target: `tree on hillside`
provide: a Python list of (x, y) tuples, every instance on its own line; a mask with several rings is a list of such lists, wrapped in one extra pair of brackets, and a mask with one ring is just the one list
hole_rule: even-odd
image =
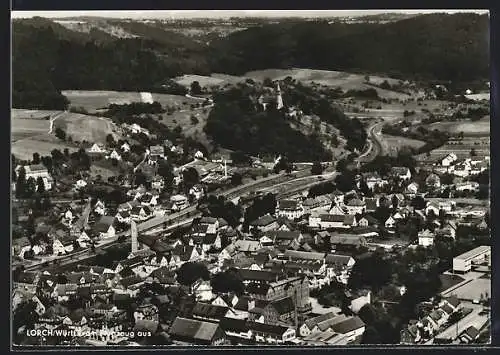
[(36, 184), (37, 184), (37, 188), (36, 188), (38, 193), (43, 194), (45, 191), (45, 185), (43, 180), (42, 177), (39, 176), (37, 179)]
[(35, 164), (39, 164), (40, 162), (40, 157), (39, 153), (35, 152), (34, 154), (33, 152), (33, 156), (32, 163)]
[(195, 282), (200, 279), (205, 280), (210, 280), (210, 274), (208, 270), (206, 265), (200, 263), (192, 262), (187, 262), (182, 264), (180, 268), (176, 271), (177, 280), (180, 284), (185, 286), (189, 286), (191, 292), (192, 292), (191, 288), (194, 283)]
[(323, 172), (323, 167), (321, 163), (317, 161), (315, 161), (312, 166), (311, 169), (311, 174), (314, 175), (321, 175)]
[(59, 127), (57, 127), (55, 131), (55, 134), (58, 139), (59, 137), (59, 139), (64, 141), (66, 138), (66, 132)]
[(199, 82), (197, 81), (193, 81), (190, 86), (190, 91), (192, 95), (198, 95), (202, 93), (202, 89)]
[(231, 184), (234, 186), (240, 185), (242, 182), (242, 178), (241, 174), (237, 173), (234, 173), (231, 177)]
[(108, 146), (113, 147), (115, 147), (116, 143), (114, 138), (112, 134), (107, 134), (106, 138), (106, 142)]
[(425, 209), (426, 205), (426, 203), (425, 199), (421, 196), (416, 196), (412, 199), (411, 204), (411, 205), (414, 209), (419, 210), (421, 210)]
[(226, 271), (216, 274), (211, 280), (211, 284), (212, 288), (215, 293), (222, 293), (233, 292), (239, 296), (244, 293), (245, 289), (242, 278), (239, 274), (237, 269), (232, 268)]
[(336, 176), (335, 181), (336, 185), (339, 190), (343, 192), (347, 192), (353, 190), (355, 186), (355, 175), (352, 171), (348, 170), (346, 170), (340, 174)]
[(188, 190), (195, 185), (199, 183), (200, 179), (198, 172), (195, 168), (191, 167), (182, 172), (184, 185), (187, 190)]

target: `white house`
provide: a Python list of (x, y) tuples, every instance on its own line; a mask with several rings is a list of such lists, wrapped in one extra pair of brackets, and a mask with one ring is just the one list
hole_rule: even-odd
[(87, 187), (87, 182), (85, 180), (81, 179), (79, 179), (75, 184), (75, 189), (77, 189), (77, 190), (85, 187), (86, 185)]
[(360, 214), (364, 213), (366, 209), (366, 202), (356, 198), (349, 200), (348, 202), (345, 206), (348, 214), (353, 215)]
[(99, 153), (101, 154), (106, 152), (106, 150), (102, 145), (95, 143), (94, 143), (88, 151), (90, 153)]
[(304, 209), (301, 202), (296, 200), (279, 200), (277, 210), (276, 212), (278, 216), (285, 217), (291, 220), (294, 220), (300, 218), (304, 215)]
[(120, 154), (115, 150), (113, 150), (109, 156), (109, 159), (114, 159), (120, 161), (122, 158)]
[(441, 166), (445, 167), (449, 167), (451, 165), (456, 161), (457, 161), (457, 157), (455, 153), (450, 153), (442, 159), (441, 160), (440, 162)]
[(402, 180), (410, 180), (412, 175), (408, 167), (392, 167), (391, 172), (391, 173), (393, 176)]
[(387, 220), (386, 220), (384, 224), (386, 228), (390, 228), (391, 229), (395, 228), (396, 224), (396, 220), (392, 217), (394, 216), (389, 216)]
[(111, 216), (102, 216), (98, 222), (92, 227), (93, 231), (97, 233), (101, 239), (113, 238), (115, 235), (115, 229), (113, 225), (115, 220), (115, 218)]
[(194, 157), (197, 159), (202, 159), (204, 158), (204, 154), (200, 151), (199, 150), (195, 153)]
[(39, 177), (42, 178), (44, 184), (45, 190), (51, 190), (53, 183), (53, 177), (49, 174), (48, 170), (44, 165), (40, 164), (33, 164), (31, 165), (23, 165), (25, 166), (18, 165), (15, 170), (17, 176), (19, 175), (19, 171), (23, 166), (25, 173), (25, 179), (27, 180), (33, 178), (36, 182)]
[(100, 200), (98, 200), (95, 205), (94, 208), (95, 213), (96, 213), (102, 216), (103, 215), (105, 214), (106, 210), (104, 202), (103, 202)]
[(177, 210), (182, 210), (190, 206), (189, 205), (188, 199), (186, 196), (182, 195), (174, 195), (172, 196), (171, 196), (170, 200), (174, 205)]
[(120, 148), (121, 148), (122, 151), (126, 153), (130, 151), (130, 149), (131, 149), (129, 144), (126, 142), (122, 144)]
[(432, 246), (434, 243), (434, 233), (433, 233), (427, 229), (423, 231), (418, 233), (418, 241), (419, 245), (425, 247)]

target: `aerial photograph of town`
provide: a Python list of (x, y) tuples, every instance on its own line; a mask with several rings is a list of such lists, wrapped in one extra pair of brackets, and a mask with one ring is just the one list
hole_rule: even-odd
[(164, 10), (152, 11), (11, 11), (12, 104), (11, 115), (11, 236), (10, 251), (11, 349), (157, 347), (182, 349), (187, 346), (239, 347), (294, 346), (298, 347), (391, 345), (403, 347), (490, 344), (491, 255), (490, 208), (490, 18), (487, 10), (404, 10), (322, 11)]

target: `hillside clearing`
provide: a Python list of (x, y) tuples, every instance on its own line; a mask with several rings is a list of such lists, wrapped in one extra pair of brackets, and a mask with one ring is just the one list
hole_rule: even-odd
[(91, 113), (97, 110), (106, 108), (111, 104), (116, 104), (120, 105), (125, 104), (129, 104), (135, 102), (147, 102), (156, 101), (160, 103), (163, 107), (168, 106), (175, 106), (179, 108), (198, 102), (197, 100), (179, 95), (173, 95), (157, 93), (141, 92), (128, 92), (106, 91), (71, 90), (73, 91), (63, 91), (62, 94), (66, 96), (70, 102), (70, 105), (74, 107), (82, 107)]
[[(248, 72), (243, 76), (258, 80), (263, 80), (266, 78), (273, 80), (282, 80), (289, 76), (296, 80), (308, 83), (315, 83), (328, 86), (339, 87), (344, 91), (351, 90), (360, 90), (372, 88), (378, 91), (379, 96), (387, 98), (408, 99), (409, 95), (388, 90), (381, 89), (373, 86), (366, 83), (364, 75), (338, 71), (319, 70), (294, 68), (295, 69), (270, 69)], [(369, 75), (370, 84), (380, 85), (385, 80), (392, 85), (398, 83), (399, 80), (387, 77), (375, 76)]]
[(487, 117), (477, 121), (473, 121), (467, 120), (455, 122), (438, 122), (428, 125), (428, 129), (437, 129), (443, 131), (449, 132), (451, 134), (455, 134), (463, 132), (465, 136), (469, 135), (474, 136), (490, 136), (490, 119), (491, 118)]
[(87, 115), (75, 113), (65, 112), (54, 121), (54, 127), (59, 128), (65, 131), (68, 138), (70, 135), (73, 141), (84, 141), (105, 143), (107, 134), (112, 134), (115, 139), (120, 139), (119, 135), (115, 131), (114, 123), (109, 119), (101, 117)]

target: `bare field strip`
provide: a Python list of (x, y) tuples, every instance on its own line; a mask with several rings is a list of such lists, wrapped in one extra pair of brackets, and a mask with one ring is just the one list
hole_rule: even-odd
[[(310, 83), (314, 82), (322, 85), (339, 87), (345, 90), (356, 90), (374, 88), (378, 92), (380, 96), (388, 98), (408, 98), (409, 95), (388, 90), (381, 89), (365, 83), (365, 75), (337, 71), (319, 70), (295, 68), (293, 69), (269, 69), (257, 71), (252, 71), (245, 74), (244, 77), (248, 77), (257, 80), (261, 80), (268, 78), (275, 80), (282, 80), (289, 76), (296, 80)], [(369, 75), (370, 83), (375, 84), (381, 84), (385, 79), (391, 85), (399, 82), (399, 80), (387, 77), (375, 76)]]
[(391, 148), (393, 147), (399, 149), (403, 147), (409, 147), (417, 149), (425, 145), (425, 142), (418, 140), (403, 137), (388, 135), (383, 134), (383, 140), (387, 142), (388, 146)]
[(67, 97), (70, 102), (70, 105), (76, 107), (82, 107), (90, 112), (108, 107), (111, 104), (129, 104), (135, 102), (143, 102), (143, 98), (148, 98), (147, 103), (149, 100), (149, 94), (151, 94), (153, 101), (157, 101), (163, 106), (177, 106), (181, 107), (185, 103), (186, 105), (199, 102), (197, 100), (178, 95), (173, 95), (157, 93), (147, 93), (133, 92), (101, 91), (71, 90), (73, 91), (63, 91), (63, 95)]
[(50, 155), (51, 151), (55, 149), (62, 151), (66, 148), (68, 148), (70, 152), (77, 151), (78, 148), (60, 143), (51, 142), (43, 141), (36, 139), (29, 138), (27, 139), (20, 140), (12, 143), (11, 148), (12, 154), (14, 154), (17, 158), (27, 160), (31, 160), (33, 156), (33, 153), (38, 152), (41, 156), (46, 155)]
[(469, 121), (447, 122), (439, 122), (428, 125), (428, 129), (436, 129), (449, 132), (453, 134), (464, 132), (464, 135), (472, 135), (476, 136), (481, 135), (489, 136), (490, 132), (490, 120), (489, 118), (490, 117), (476, 121)]

